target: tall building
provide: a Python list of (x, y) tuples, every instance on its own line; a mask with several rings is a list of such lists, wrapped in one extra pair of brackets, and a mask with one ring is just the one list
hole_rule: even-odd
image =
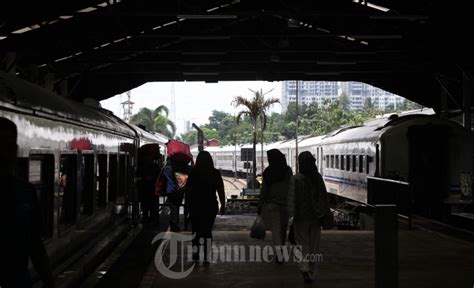
[(281, 98), (282, 112), (286, 111), (289, 103), (296, 102), (296, 85), (298, 81), (298, 97), (300, 104), (305, 104), (316, 103), (321, 107), (326, 99), (332, 101), (339, 98), (343, 93), (348, 96), (350, 103), (349, 109), (354, 110), (359, 110), (363, 108), (367, 98), (370, 97), (375, 108), (383, 110), (387, 107), (391, 106), (395, 108), (403, 102), (404, 98), (399, 96), (367, 84), (359, 82), (346, 82), (324, 81), (299, 81), (292, 80), (282, 82), (282, 93)]
[(316, 103), (321, 106), (326, 98), (331, 100), (339, 98), (338, 87), (338, 82), (330, 81), (300, 81), (292, 80), (290, 81), (282, 81), (282, 95), (281, 100), (282, 108), (282, 112), (286, 111), (288, 104), (292, 102), (296, 102), (296, 89), (298, 83), (298, 100), (300, 104), (305, 104)]

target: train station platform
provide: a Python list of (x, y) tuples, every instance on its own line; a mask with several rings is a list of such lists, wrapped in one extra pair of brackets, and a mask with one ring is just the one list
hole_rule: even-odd
[[(251, 240), (248, 229), (255, 217), (250, 215), (217, 216), (213, 241), (216, 247), (238, 247), (247, 253), (244, 258), (235, 258), (235, 253), (226, 261), (222, 255), (212, 258), (209, 264), (191, 262), (185, 250), (178, 249), (175, 255), (177, 260), (170, 269), (177, 272), (190, 271), (189, 275), (180, 279), (171, 279), (168, 272), (158, 271), (155, 259), (158, 245), (151, 245), (152, 240), (160, 231), (160, 227), (144, 227), (142, 231), (97, 283), (94, 287), (265, 287), (374, 287), (374, 231), (350, 231), (334, 230), (322, 232), (320, 250), (322, 255), (316, 281), (310, 284), (305, 284), (295, 262), (289, 257), (289, 262), (278, 264), (270, 258), (268, 262), (264, 259), (250, 258), (248, 251), (257, 247), (271, 246), (271, 234), (267, 233), (266, 241)], [(472, 287), (474, 283), (474, 243), (454, 238), (435, 232), (415, 228), (411, 230), (399, 230), (399, 287)], [(165, 251), (163, 258), (169, 259), (170, 255)], [(190, 235), (188, 231), (181, 235)]]

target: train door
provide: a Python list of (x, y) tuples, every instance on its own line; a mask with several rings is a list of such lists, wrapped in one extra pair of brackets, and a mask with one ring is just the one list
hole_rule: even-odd
[(97, 172), (96, 176), (97, 182), (97, 189), (96, 206), (98, 210), (103, 209), (107, 207), (107, 185), (108, 163), (107, 153), (99, 153), (97, 156)]
[(412, 126), (408, 129), (409, 153), (409, 182), (412, 195), (413, 213), (426, 217), (439, 220), (444, 220), (444, 212), (443, 201), (448, 190), (448, 162), (449, 156), (448, 141), (450, 133), (449, 128), (430, 125), (420, 126)]
[(80, 154), (80, 167), (79, 190), (80, 202), (79, 209), (81, 218), (86, 218), (94, 213), (94, 202), (96, 190), (96, 182), (95, 178), (96, 170), (95, 156), (93, 151), (82, 151)]
[(78, 188), (78, 157), (76, 152), (64, 152), (60, 154), (59, 171), (59, 188), (56, 196), (57, 200), (57, 214), (59, 229), (60, 232), (76, 222), (78, 207), (77, 208), (78, 198), (77, 194)]
[(54, 173), (55, 169), (54, 164), (54, 154), (50, 153), (35, 153), (30, 154), (28, 173), (28, 179), (35, 187), (39, 203), (39, 207), (41, 223), (40, 231), (43, 239), (52, 237), (53, 233), (54, 211)]
[(109, 164), (108, 175), (109, 179), (108, 184), (108, 199), (107, 199), (109, 203), (116, 203), (117, 199), (118, 177), (118, 157), (117, 153), (110, 153), (109, 156)]

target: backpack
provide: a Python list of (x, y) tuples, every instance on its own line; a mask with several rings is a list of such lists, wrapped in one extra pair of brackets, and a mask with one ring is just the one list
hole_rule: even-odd
[(172, 159), (177, 162), (180, 163), (186, 164), (190, 162), (193, 158), (190, 150), (190, 146), (189, 145), (184, 143), (177, 140), (172, 139), (171, 138), (166, 145), (167, 149), (167, 157), (168, 159)]

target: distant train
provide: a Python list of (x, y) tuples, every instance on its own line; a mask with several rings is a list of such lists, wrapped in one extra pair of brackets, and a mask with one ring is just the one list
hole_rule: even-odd
[[(472, 156), (473, 138), (472, 133), (453, 121), (444, 120), (425, 112), (411, 112), (391, 115), (367, 121), (363, 125), (339, 129), (326, 135), (314, 137), (301, 137), (298, 141), (298, 152), (309, 151), (315, 156), (319, 170), (323, 176), (329, 192), (342, 198), (365, 204), (368, 203), (367, 184), (367, 175), (409, 182), (411, 187), (413, 212), (432, 218), (441, 219), (446, 212), (464, 208), (465, 204), (472, 201), (472, 186), (462, 190), (461, 179), (472, 175)], [(205, 148), (213, 155), (216, 167), (223, 170), (241, 173), (246, 171), (240, 157), (241, 148), (248, 148), (252, 145), (246, 145), (239, 147), (230, 146)], [(264, 144), (264, 152), (273, 148), (281, 150), (286, 156), (288, 163), (295, 172), (296, 149), (295, 140)], [(257, 144), (257, 174), (262, 172), (261, 145)], [(263, 153), (263, 159), (266, 166), (266, 153)]]
[(41, 233), (53, 264), (62, 262), (97, 236), (100, 231), (112, 223), (118, 214), (125, 218), (131, 207), (137, 206), (134, 185), (137, 149), (147, 143), (157, 143), (164, 149), (167, 138), (161, 135), (148, 132), (124, 122), (108, 111), (99, 107), (93, 107), (69, 100), (9, 74), (0, 72), (0, 117), (5, 117), (16, 123), (18, 130), (18, 142), (17, 175), (31, 182), (36, 188), (41, 210)]

